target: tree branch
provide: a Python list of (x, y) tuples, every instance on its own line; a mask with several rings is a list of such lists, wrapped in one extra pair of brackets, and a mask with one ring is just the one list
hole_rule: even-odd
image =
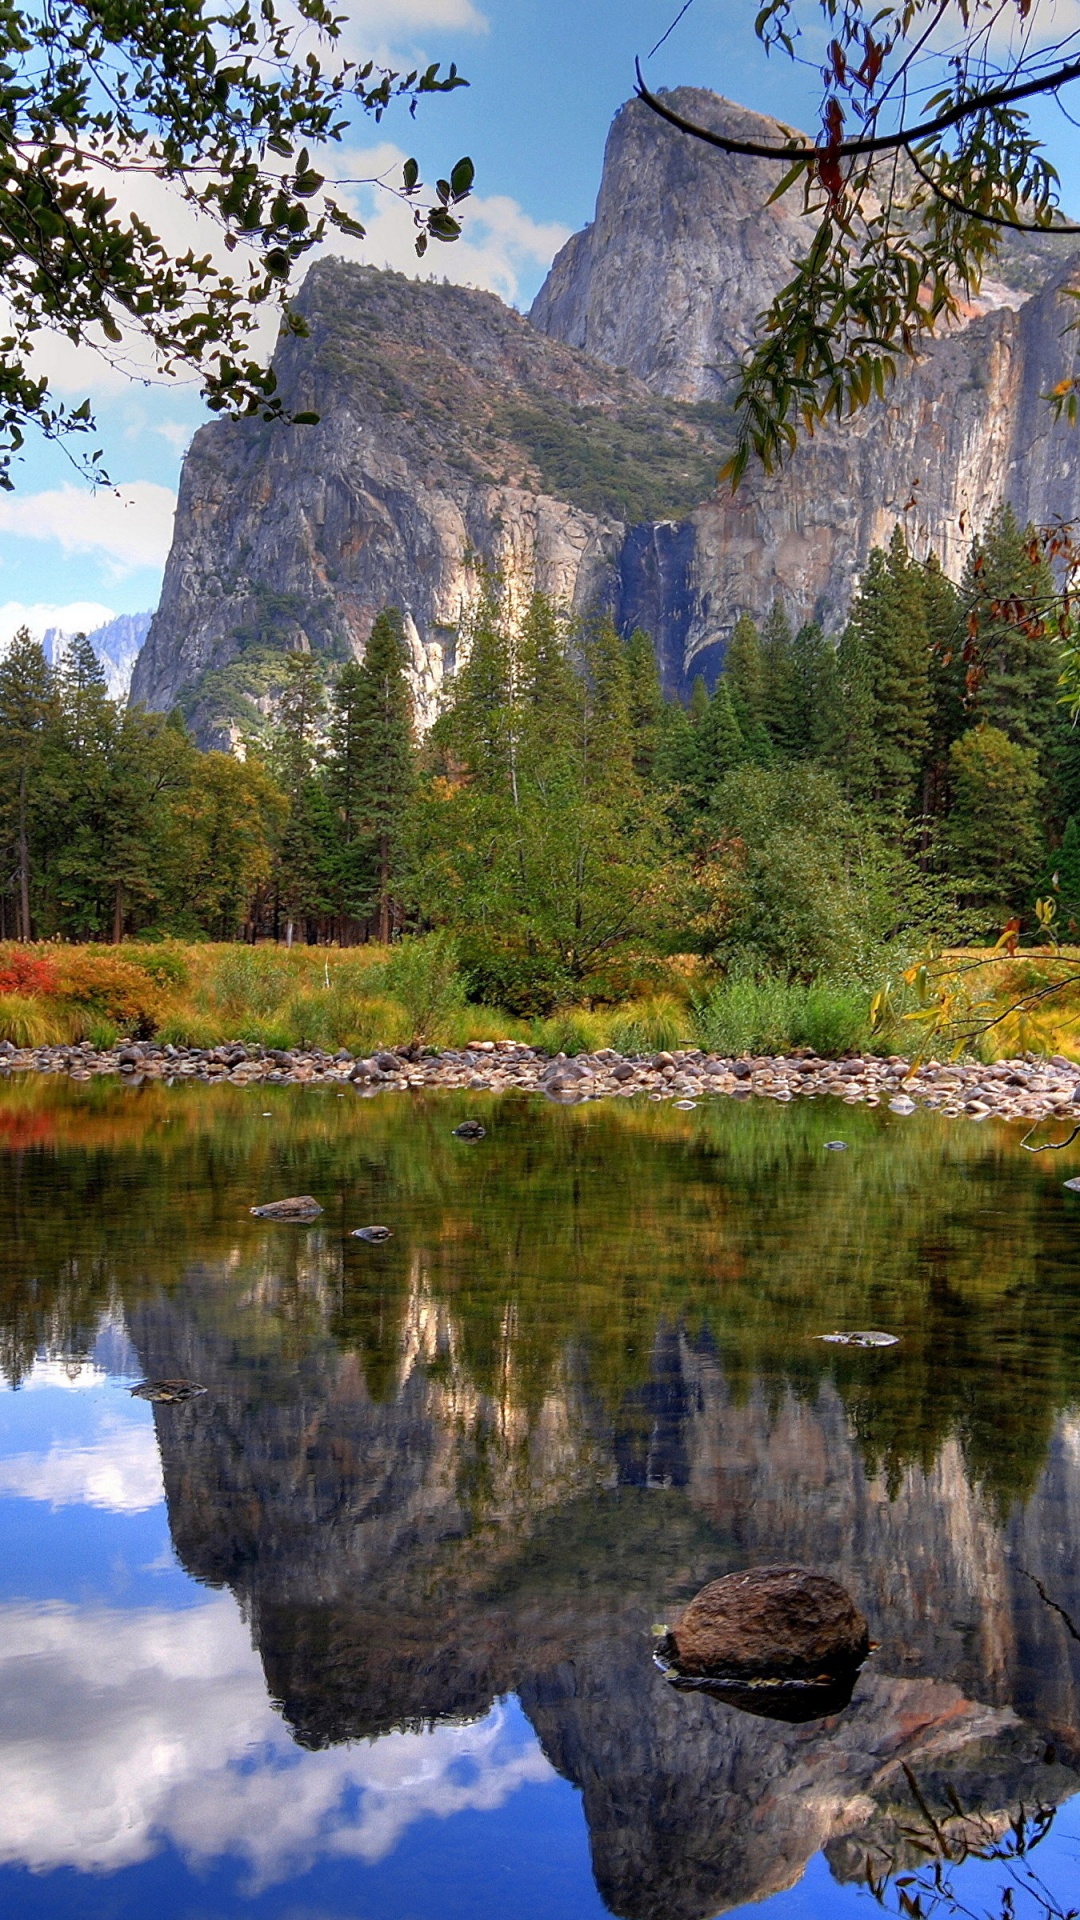
[(1003, 215), (976, 211), (940, 186), (920, 163), (914, 151), (908, 146), (905, 151), (916, 172), (933, 194), (946, 205), (967, 218), (1012, 231), (1042, 234), (1080, 235), (1080, 225), (1066, 222), (1051, 226), (1015, 220)]
[(792, 142), (785, 145), (734, 139), (688, 120), (669, 108), (645, 86), (639, 61), (635, 61), (636, 96), (668, 124), (724, 152), (782, 162), (838, 160), (906, 148), (913, 141), (927, 139), (954, 126), (971, 114), (1053, 91), (1080, 77), (1080, 61), (1073, 61), (1042, 76), (1016, 86), (1005, 86), (969, 97), (930, 120), (909, 128), (902, 127), (890, 134), (866, 136), (823, 147)]

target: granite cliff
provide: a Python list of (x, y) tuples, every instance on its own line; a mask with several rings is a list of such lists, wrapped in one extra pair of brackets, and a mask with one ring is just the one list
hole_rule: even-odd
[[(997, 273), (951, 331), (902, 371), (888, 401), (802, 445), (784, 475), (750, 478), (734, 499), (714, 481), (729, 444), (733, 365), (807, 235), (797, 199), (764, 206), (776, 178), (768, 162), (727, 158), (673, 131), (632, 101), (611, 127), (595, 221), (561, 251), (527, 321), (488, 295), (327, 261), (311, 271), (299, 300), (311, 337), (283, 340), (274, 363), (287, 401), (321, 416), (317, 428), (217, 422), (197, 434), (186, 462), (162, 601), (134, 674), (133, 697), (154, 708), (182, 704), (201, 739), (227, 740), (266, 708), (285, 648), (310, 647), (342, 658), (361, 653), (375, 612), (388, 601), (404, 608), (419, 712), (430, 719), (484, 565), (499, 570), (516, 604), (538, 587), (571, 607), (605, 606), (625, 630), (639, 623), (652, 633), (667, 691), (682, 694), (697, 671), (714, 674), (733, 621), (744, 608), (761, 615), (778, 593), (797, 620), (814, 614), (835, 627), (868, 551), (901, 519), (917, 549), (934, 548), (955, 575), (973, 531), (1003, 497), (1039, 523), (1080, 513), (1080, 459), (1073, 429), (1053, 423), (1042, 395), (1073, 366), (1073, 266), (1060, 241), (1010, 240)], [(709, 94), (683, 89), (677, 104), (700, 119), (772, 137), (774, 124)]]

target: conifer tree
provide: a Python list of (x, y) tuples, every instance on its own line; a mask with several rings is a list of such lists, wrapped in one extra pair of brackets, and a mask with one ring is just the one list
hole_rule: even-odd
[(1055, 592), (1050, 567), (1032, 546), (1032, 529), (1022, 530), (1009, 503), (995, 513), (982, 535), (974, 541), (961, 584), (961, 598), (968, 630), (976, 655), (978, 677), (970, 707), (975, 720), (1000, 729), (1020, 745), (1036, 750), (1046, 773), (1058, 724), (1058, 665), (1054, 640), (1043, 628), (1044, 617)]
[(846, 798), (856, 805), (868, 805), (873, 797), (875, 777), (874, 701), (871, 670), (864, 634), (852, 619), (842, 634), (837, 651), (837, 671), (840, 687), (840, 726), (831, 750), (833, 756), (828, 763), (838, 775)]
[(747, 748), (734, 707), (727, 675), (721, 675), (697, 731), (695, 796), (700, 810), (707, 810), (718, 786), (728, 772), (748, 759)]
[(762, 683), (762, 719), (768, 736), (776, 752), (783, 757), (797, 752), (798, 729), (797, 700), (793, 653), (794, 645), (791, 623), (782, 602), (776, 598), (763, 625), (761, 639)]
[(940, 816), (948, 806), (948, 757), (951, 746), (972, 723), (965, 704), (964, 621), (958, 590), (945, 574), (937, 555), (931, 552), (921, 569), (922, 602), (929, 650), (929, 737), (925, 762), (921, 811), (927, 816)]
[(929, 741), (929, 651), (919, 569), (911, 563), (900, 527), (895, 528), (887, 553), (873, 549), (851, 612), (849, 626), (861, 650), (868, 676), (873, 747), (873, 770), (870, 795), (884, 817), (895, 825), (916, 809), (921, 795), (921, 775)]
[(300, 917), (308, 923), (324, 909), (326, 894), (327, 821), (324, 794), (316, 775), (320, 728), (325, 711), (325, 689), (321, 664), (310, 652), (293, 652), (286, 659), (286, 681), (278, 702), (272, 745), (272, 768), (288, 802), (288, 814), (282, 835), (278, 864), (278, 892), (286, 917), (286, 940), (291, 945), (295, 920)]
[(835, 764), (843, 734), (842, 693), (837, 648), (825, 635), (819, 621), (804, 623), (797, 633), (793, 645), (793, 667), (795, 727), (794, 749), (799, 756), (824, 765)]
[(56, 709), (54, 680), (40, 643), (32, 639), (25, 626), (17, 632), (0, 666), (0, 843), (4, 848), (4, 871), (13, 875), (16, 937), (29, 941), (33, 936), (32, 885), (32, 844), (40, 822), (43, 803), (42, 780), (48, 727)]
[(761, 637), (751, 616), (744, 611), (738, 617), (727, 646), (723, 670), (729, 681), (733, 708), (745, 740), (752, 740), (763, 723), (764, 705), (764, 672)]
[(946, 843), (951, 871), (959, 887), (975, 907), (986, 912), (986, 925), (999, 925), (1024, 906), (1040, 867), (1043, 845), (1038, 814), (1042, 786), (1035, 749), (1021, 746), (999, 729), (983, 724), (964, 733), (950, 748), (950, 785), (953, 797), (946, 827)]
[(586, 638), (584, 652), (588, 709), (586, 775), (588, 789), (594, 794), (622, 792), (634, 778), (634, 735), (631, 714), (631, 687), (626, 651), (609, 617), (596, 622)]
[(639, 778), (649, 780), (653, 776), (663, 720), (664, 698), (651, 636), (641, 628), (635, 628), (626, 644), (627, 669), (629, 684), (630, 714), (634, 745), (634, 766)]
[(402, 883), (407, 811), (415, 784), (412, 702), (402, 616), (397, 609), (386, 609), (375, 619), (362, 662), (345, 667), (335, 688), (324, 784), (333, 822), (334, 843), (332, 864), (340, 910), (356, 918), (373, 917), (377, 940), (387, 944), (394, 928)]

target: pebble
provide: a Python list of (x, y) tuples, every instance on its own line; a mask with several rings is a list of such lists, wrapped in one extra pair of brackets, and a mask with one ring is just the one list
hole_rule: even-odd
[(549, 1057), (518, 1041), (472, 1041), (467, 1048), (425, 1052), (416, 1059), (384, 1049), (364, 1058), (315, 1050), (268, 1049), (236, 1043), (209, 1049), (167, 1047), (125, 1038), (101, 1052), (88, 1043), (28, 1050), (0, 1042), (0, 1079), (13, 1072), (64, 1074), (80, 1082), (111, 1075), (129, 1087), (184, 1079), (235, 1086), (307, 1085), (313, 1095), (326, 1086), (370, 1098), (381, 1092), (454, 1088), (477, 1092), (536, 1091), (564, 1103), (636, 1095), (689, 1110), (704, 1098), (768, 1099), (785, 1104), (802, 1097), (835, 1098), (847, 1106), (881, 1104), (900, 1117), (925, 1107), (947, 1116), (1031, 1123), (1051, 1117), (1066, 1126), (1080, 1116), (1080, 1069), (1063, 1056), (1018, 1056), (989, 1066), (861, 1055), (834, 1061), (808, 1053), (778, 1057), (727, 1058), (688, 1048), (625, 1056), (607, 1048), (588, 1055)]

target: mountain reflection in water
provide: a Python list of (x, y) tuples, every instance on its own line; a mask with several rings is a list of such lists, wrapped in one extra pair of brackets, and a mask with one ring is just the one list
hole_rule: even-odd
[[(845, 1156), (823, 1151), (838, 1126), (832, 1103), (706, 1107), (689, 1116), (634, 1103), (576, 1107), (275, 1090), (269, 1119), (233, 1089), (72, 1087), (38, 1079), (0, 1091), (0, 1356), (9, 1381), (90, 1354), (103, 1323), (124, 1330), (138, 1374), (199, 1380), (208, 1391), (188, 1404), (143, 1407), (121, 1438), (136, 1514), (157, 1496), (140, 1434), (157, 1433), (172, 1544), (188, 1576), (236, 1597), (245, 1629), (219, 1597), (178, 1615), (151, 1660), (149, 1614), (129, 1614), (122, 1647), (144, 1689), (181, 1683), (201, 1731), (169, 1832), (190, 1855), (238, 1844), (214, 1789), (214, 1771), (269, 1743), (317, 1756), (324, 1793), (369, 1795), (347, 1853), (375, 1859), (418, 1814), (496, 1807), (520, 1785), (561, 1775), (580, 1791), (601, 1900), (629, 1920), (695, 1920), (788, 1888), (823, 1848), (836, 1892), (911, 1856), (909, 1767), (930, 1807), (986, 1813), (996, 1831), (1021, 1808), (1064, 1803), (1080, 1786), (1080, 1644), (1036, 1584), (1080, 1623), (1080, 1203), (1060, 1185), (1079, 1162), (1045, 1168), (1018, 1154), (1005, 1130), (844, 1110)], [(879, 1643), (843, 1713), (794, 1726), (673, 1688), (653, 1664), (653, 1633), (705, 1580), (746, 1565), (794, 1561), (829, 1571), (850, 1589)], [(111, 1629), (101, 1607), (33, 1608), (8, 1609), (0, 1700), (24, 1657), (69, 1678), (100, 1666)], [(20, 1753), (36, 1792), (78, 1797), (28, 1704), (6, 1701), (0, 1780), (17, 1781)], [(56, 1501), (56, 1487), (95, 1487), (93, 1441), (45, 1475), (23, 1448), (0, 1465), (0, 1493)], [(307, 1190), (326, 1207), (313, 1228), (250, 1220), (252, 1200)], [(902, 1337), (889, 1351), (824, 1348), (812, 1336), (836, 1326), (882, 1327)], [(288, 1871), (287, 1820), (267, 1817), (252, 1783), (247, 1822), (280, 1848), (250, 1883)], [(0, 1813), (3, 1857), (42, 1870), (58, 1862), (37, 1844), (28, 1801), (22, 1838)], [(121, 1863), (89, 1823), (79, 1864), (99, 1872)], [(483, 1118), (488, 1138), (466, 1154), (451, 1134), (466, 1113)], [(367, 1218), (385, 1219), (395, 1237), (377, 1248), (348, 1237)], [(408, 1769), (443, 1783), (407, 1797)], [(422, 1733), (424, 1760), (394, 1761)], [(201, 1671), (197, 1631), (219, 1650)]]

